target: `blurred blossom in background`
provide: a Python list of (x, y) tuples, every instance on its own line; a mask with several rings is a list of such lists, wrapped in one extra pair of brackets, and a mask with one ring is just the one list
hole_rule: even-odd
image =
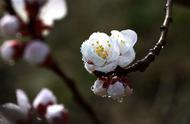
[[(84, 68), (80, 51), (80, 47), (83, 41), (89, 37), (94, 32), (104, 32), (110, 35), (110, 31), (115, 29), (119, 30), (132, 29), (136, 31), (138, 35), (138, 44), (135, 45), (136, 55), (136, 59), (143, 57), (154, 44), (157, 40), (159, 36), (159, 27), (163, 21), (164, 9), (163, 10), (164, 1), (158, 1), (148, 0), (144, 1), (130, 0), (87, 0), (73, 1), (67, 0), (68, 8), (68, 13), (65, 19), (55, 22), (55, 26), (46, 39), (47, 42), (52, 50), (54, 56), (67, 74), (77, 82), (77, 85), (82, 93), (95, 109), (103, 122), (110, 124), (190, 124), (190, 76), (190, 59), (189, 55), (190, 51), (189, 47), (190, 43), (190, 38), (189, 34), (190, 30), (190, 8), (182, 6), (176, 4), (174, 7), (173, 20), (174, 20), (169, 31), (168, 43), (161, 53), (156, 59), (144, 73), (132, 73), (128, 75), (128, 77), (132, 84), (134, 91), (132, 96), (126, 98), (123, 103), (118, 103), (110, 99), (105, 99), (95, 95), (91, 92), (90, 88), (96, 79), (93, 75), (90, 75)], [(22, 89), (27, 92), (30, 99), (33, 99), (42, 87), (47, 87), (53, 91), (60, 103), (63, 103), (69, 109), (70, 117), (73, 123), (82, 122), (86, 124), (91, 122), (86, 116), (86, 115), (73, 101), (70, 92), (66, 86), (62, 84), (59, 78), (51, 72), (41, 68), (33, 67), (22, 61), (15, 65), (10, 67), (1, 60), (0, 61), (0, 103), (3, 104), (9, 102), (16, 103), (15, 94), (15, 90), (18, 88)], [(3, 4), (0, 0), (0, 15), (3, 16)], [(1, 45), (8, 37), (0, 36), (0, 41)]]

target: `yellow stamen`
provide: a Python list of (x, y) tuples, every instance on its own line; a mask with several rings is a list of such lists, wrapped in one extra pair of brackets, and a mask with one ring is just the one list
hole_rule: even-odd
[(107, 57), (108, 57), (108, 53), (107, 52), (102, 45), (97, 46), (95, 49), (95, 53), (96, 51), (97, 55), (104, 59)]

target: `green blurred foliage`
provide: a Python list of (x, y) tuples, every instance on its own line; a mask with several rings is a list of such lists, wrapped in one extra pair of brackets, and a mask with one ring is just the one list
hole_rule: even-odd
[[(112, 29), (123, 30), (129, 28), (135, 30), (138, 34), (138, 42), (135, 47), (137, 54), (137, 59), (143, 57), (159, 38), (159, 27), (163, 21), (164, 13), (164, 1), (146, 0), (147, 1), (127, 0), (78, 0), (72, 1), (68, 0), (68, 15), (65, 19), (58, 21), (50, 34), (46, 39), (47, 42), (52, 49), (52, 53), (66, 73), (76, 81), (78, 87), (90, 104), (94, 107), (102, 121), (109, 124), (189, 124), (190, 122), (190, 69), (190, 48), (189, 50), (190, 42), (190, 9), (175, 5), (174, 7), (173, 20), (174, 20), (169, 31), (168, 42), (165, 48), (156, 59), (144, 73), (132, 73), (128, 76), (132, 83), (134, 88), (134, 94), (126, 99), (122, 104), (112, 100), (98, 97), (93, 94), (89, 89), (95, 80), (94, 76), (87, 73), (83, 66), (80, 51), (80, 46), (83, 41), (88, 38), (90, 34), (97, 31), (109, 33)], [(0, 103), (11, 102), (15, 102), (15, 89), (19, 88), (24, 89), (32, 100), (42, 87), (49, 87), (55, 93), (58, 98), (60, 103), (64, 103), (69, 110), (70, 111), (71, 119), (74, 123), (82, 123), (86, 124), (91, 123), (90, 121), (82, 109), (77, 106), (72, 99), (72, 95), (68, 89), (57, 76), (47, 70), (46, 70), (31, 66), (24, 62), (19, 62), (14, 66), (9, 66), (1, 61), (0, 64)], [(8, 38), (1, 37), (1, 43)], [(1, 13), (2, 15), (4, 9), (0, 8)]]

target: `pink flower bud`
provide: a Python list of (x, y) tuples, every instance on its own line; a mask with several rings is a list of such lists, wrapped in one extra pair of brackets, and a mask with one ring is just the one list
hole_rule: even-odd
[(104, 86), (104, 82), (105, 84), (104, 80), (98, 79), (97, 79), (94, 84), (91, 88), (91, 89), (93, 92), (95, 94), (103, 97), (107, 96), (107, 90)]
[(130, 83), (126, 77), (121, 77), (115, 76), (111, 77), (103, 76), (99, 78), (95, 81), (95, 82), (91, 89), (94, 93), (94, 94), (104, 97), (108, 97), (118, 101), (121, 102), (123, 101), (123, 97), (128, 96), (126, 95), (131, 95), (133, 91), (132, 87), (131, 87)]
[(47, 59), (49, 54), (50, 54), (50, 50), (47, 44), (43, 43), (44, 42), (37, 40), (35, 40), (33, 41), (27, 45), (24, 53), (24, 60), (30, 64), (35, 65), (40, 65), (45, 63)]
[(45, 88), (44, 90), (43, 88), (34, 100), (33, 105), (34, 108), (40, 116), (44, 117), (46, 112), (46, 110), (49, 105), (56, 104), (57, 100), (53, 93), (48, 89)]
[(68, 113), (64, 106), (62, 105), (50, 105), (49, 107), (48, 105), (47, 111), (45, 116), (49, 124), (66, 124), (68, 120)]
[(10, 63), (11, 63), (17, 60), (21, 57), (23, 52), (24, 44), (23, 44), (20, 42), (16, 40), (7, 40), (9, 41), (5, 41), (2, 45), (0, 51), (1, 56), (4, 61)]
[(10, 35), (15, 35), (19, 30), (20, 26), (20, 22), (18, 18), (16, 16), (8, 14), (6, 14), (1, 18), (0, 23), (0, 28), (2, 32), (2, 33)]
[(118, 77), (116, 76), (112, 78), (111, 83), (108, 88), (107, 90), (108, 96), (109, 97), (110, 97), (119, 101), (120, 102), (122, 102), (123, 98), (124, 97), (128, 95), (131, 95), (133, 91), (133, 90), (127, 78), (125, 77)]

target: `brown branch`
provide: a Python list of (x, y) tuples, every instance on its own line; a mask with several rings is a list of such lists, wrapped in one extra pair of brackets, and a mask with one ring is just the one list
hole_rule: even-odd
[(66, 75), (64, 71), (62, 71), (58, 65), (58, 63), (57, 65), (54, 61), (52, 65), (52, 67), (51, 65), (49, 69), (54, 72), (57, 76), (59, 76), (68, 87), (72, 93), (73, 94), (73, 98), (79, 105), (83, 110), (84, 108), (84, 110), (92, 120), (93, 120), (94, 124), (100, 124), (100, 122), (94, 110), (93, 109), (83, 97), (79, 91), (74, 80), (70, 78)]
[(152, 49), (150, 49), (148, 54), (143, 58), (139, 60), (138, 60), (133, 64), (129, 66), (125, 69), (121, 68), (122, 67), (117, 67), (115, 71), (105, 74), (106, 73), (99, 72), (97, 71), (93, 73), (98, 77), (105, 76), (113, 74), (120, 76), (124, 75), (124, 76), (131, 72), (134, 72), (139, 71), (143, 72), (147, 69), (151, 62), (152, 63), (154, 61), (156, 56), (158, 56), (161, 50), (162, 49), (163, 49), (166, 43), (167, 36), (169, 27), (171, 22), (172, 22), (172, 13), (173, 1), (171, 0), (167, 0), (165, 7), (165, 18), (163, 23), (161, 27), (160, 28), (160, 36), (158, 41)]

